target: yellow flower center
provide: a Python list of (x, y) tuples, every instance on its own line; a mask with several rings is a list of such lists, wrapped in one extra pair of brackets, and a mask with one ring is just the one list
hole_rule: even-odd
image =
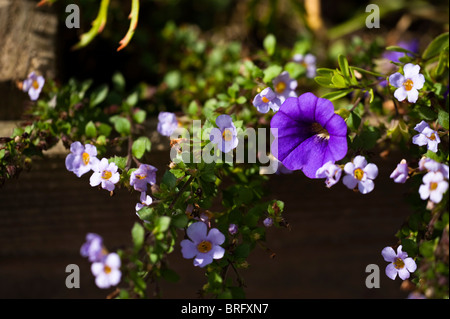
[(82, 158), (84, 165), (88, 165), (90, 158), (89, 154), (85, 152), (82, 154)]
[(403, 84), (403, 85), (405, 89), (405, 90), (409, 91), (413, 88), (414, 84), (412, 80), (411, 79), (407, 79)]
[(141, 175), (137, 174), (136, 177), (137, 179), (141, 180), (146, 178), (148, 176), (144, 174)]
[(436, 136), (433, 132), (430, 137), (427, 137), (431, 140), (434, 141), (436, 138)]
[(278, 93), (282, 93), (286, 88), (286, 84), (285, 83), (281, 81), (282, 82), (277, 83), (275, 87), (275, 91)]
[(262, 100), (264, 103), (268, 103), (269, 101), (269, 99), (264, 96), (263, 95)]
[(107, 179), (111, 178), (112, 174), (110, 171), (103, 171), (102, 176), (103, 179)]
[(225, 129), (222, 134), (223, 139), (226, 141), (231, 141), (233, 137), (233, 136), (232, 132), (229, 129)]
[(394, 263), (395, 268), (397, 269), (401, 269), (405, 266), (404, 262), (401, 258), (397, 258)]
[(208, 241), (201, 241), (197, 246), (198, 251), (202, 253), (205, 253), (209, 252), (212, 248), (212, 244)]
[(435, 182), (431, 182), (430, 185), (430, 190), (433, 191), (437, 189), (438, 185), (439, 184)]
[(364, 171), (360, 168), (356, 168), (358, 169), (354, 170), (354, 177), (359, 181), (361, 181), (364, 175)]
[(32, 85), (34, 89), (38, 89), (39, 88), (39, 84), (35, 79), (32, 84)]
[(104, 272), (107, 274), (109, 274), (112, 270), (109, 266), (105, 265), (104, 268)]

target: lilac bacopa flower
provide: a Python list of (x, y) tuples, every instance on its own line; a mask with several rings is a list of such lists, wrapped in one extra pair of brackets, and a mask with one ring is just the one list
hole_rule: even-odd
[(297, 95), (295, 91), (297, 87), (298, 84), (296, 80), (291, 78), (288, 72), (287, 71), (283, 71), (282, 73), (273, 80), (273, 84), (275, 92), (276, 93), (278, 98), (280, 99), (281, 103), (285, 101), (286, 98), (291, 97), (297, 97)]
[(211, 263), (212, 263), (213, 259), (221, 259), (224, 255), (225, 249), (219, 246), (225, 242), (225, 237), (218, 229), (214, 228), (210, 229), (208, 234), (206, 224), (202, 222), (196, 222), (187, 227), (187, 236), (190, 238), (182, 240), (180, 244), (182, 248), (182, 254), (185, 259), (189, 259), (194, 258), (194, 266), (198, 266), (202, 268)]
[(216, 124), (219, 128), (213, 128), (210, 133), (210, 139), (212, 143), (217, 144), (221, 152), (226, 153), (237, 147), (239, 141), (237, 137), (237, 132), (236, 128), (229, 115), (224, 114), (220, 115), (216, 118)]
[(106, 250), (104, 248), (103, 244), (103, 240), (101, 236), (97, 234), (93, 233), (88, 233), (86, 236), (86, 241), (82, 246), (80, 250), (80, 254), (84, 257), (87, 257), (91, 263), (92, 262), (101, 261), (105, 255)]
[(362, 156), (358, 155), (353, 160), (353, 162), (349, 162), (344, 166), (344, 170), (347, 175), (343, 177), (343, 182), (346, 187), (350, 189), (354, 189), (357, 185), (359, 190), (362, 194), (366, 194), (370, 192), (374, 189), (374, 184), (373, 180), (377, 177), (378, 173), (378, 168), (375, 164), (371, 163), (368, 164), (366, 159)]
[(96, 156), (97, 156), (97, 150), (95, 146), (90, 144), (83, 145), (78, 141), (71, 144), (70, 149), (71, 153), (68, 154), (65, 160), (66, 169), (74, 173), (79, 177), (91, 170), (93, 166), (97, 164), (98, 160)]
[(266, 227), (271, 227), (273, 224), (273, 219), (269, 217), (265, 218), (263, 221), (263, 225)]
[(433, 172), (440, 172), (443, 174), (444, 178), (448, 180), (449, 178), (449, 166), (445, 164), (441, 163), (438, 162), (432, 159), (425, 157), (423, 157), (419, 162), (419, 170), (424, 171), (422, 170), (427, 170)]
[(96, 277), (95, 282), (97, 286), (102, 289), (106, 289), (119, 283), (121, 279), (121, 273), (120, 269), (121, 265), (121, 261), (119, 255), (116, 253), (109, 253), (105, 258), (100, 261), (92, 263), (91, 268), (92, 274)]
[(228, 228), (228, 232), (232, 235), (235, 235), (238, 231), (238, 227), (237, 225), (232, 223), (233, 224), (230, 224)]
[(343, 118), (335, 114), (333, 105), (329, 100), (317, 97), (311, 93), (306, 93), (297, 98), (291, 97), (284, 102), (277, 113), (273, 116), (270, 124), (272, 133), (275, 139), (271, 146), (271, 152), (288, 170), (302, 170), (305, 175), (310, 178), (316, 178), (316, 173), (319, 168), (329, 161), (334, 162), (343, 158), (347, 152), (347, 126)]
[(293, 57), (293, 61), (298, 63), (302, 65), (306, 68), (306, 76), (309, 78), (314, 78), (316, 74), (316, 57), (309, 53), (305, 55), (299, 54), (295, 54)]
[(253, 102), (253, 104), (257, 109), (260, 113), (267, 113), (271, 108), (276, 113), (279, 109), (282, 102), (275, 92), (269, 87), (267, 87), (254, 97)]
[(172, 133), (176, 130), (178, 126), (178, 122), (175, 114), (170, 112), (160, 112), (158, 116), (158, 121), (157, 130), (161, 135), (166, 136), (171, 136)]
[(45, 80), (43, 76), (38, 76), (35, 72), (32, 72), (28, 75), (27, 79), (24, 80), (22, 88), (23, 91), (28, 93), (29, 96), (32, 101), (34, 101), (38, 99), (44, 85), (45, 84)]
[(444, 176), (440, 171), (434, 172), (431, 171), (424, 175), (422, 180), (423, 184), (419, 188), (419, 193), (422, 200), (430, 199), (434, 203), (438, 203), (442, 200), (443, 194), (447, 191), (449, 184), (444, 178)]
[(408, 177), (409, 171), (407, 162), (403, 159), (397, 166), (393, 172), (391, 173), (390, 178), (393, 179), (395, 183), (405, 183)]
[(397, 254), (393, 248), (388, 246), (383, 249), (381, 253), (385, 261), (390, 262), (390, 264), (386, 267), (385, 272), (390, 279), (395, 280), (397, 274), (402, 280), (406, 280), (410, 277), (410, 273), (412, 273), (418, 268), (413, 258), (409, 257), (407, 253), (402, 251), (402, 244), (397, 249)]
[(153, 201), (150, 195), (147, 195), (146, 192), (141, 192), (140, 198), (140, 202), (136, 204), (135, 209), (137, 211), (141, 210), (144, 207), (151, 205)]
[(334, 185), (338, 182), (340, 178), (342, 173), (342, 169), (337, 165), (330, 161), (329, 161), (316, 171), (316, 178), (326, 178), (325, 183), (328, 188), (329, 188)]
[(389, 77), (389, 81), (393, 86), (397, 88), (394, 93), (394, 97), (400, 102), (406, 99), (411, 103), (415, 103), (417, 100), (419, 95), (418, 90), (422, 88), (425, 82), (425, 79), (423, 75), (419, 73), (420, 69), (420, 66), (409, 63), (403, 67), (404, 75), (398, 72), (393, 74)]
[(108, 164), (108, 159), (104, 158), (96, 164), (93, 168), (94, 172), (90, 178), (90, 185), (94, 187), (101, 184), (101, 187), (109, 191), (113, 191), (115, 188), (115, 184), (120, 180), (120, 174), (117, 172), (118, 168), (116, 164), (112, 162)]
[(431, 151), (436, 153), (438, 150), (438, 145), (440, 142), (440, 138), (437, 132), (429, 127), (429, 126), (426, 122), (422, 120), (421, 122), (417, 124), (413, 129), (420, 133), (414, 136), (413, 135), (412, 142), (415, 144), (421, 146), (427, 145), (427, 149)]
[(130, 180), (130, 185), (134, 187), (135, 190), (142, 192), (146, 192), (148, 184), (153, 185), (156, 183), (156, 174), (157, 168), (151, 165), (145, 164), (140, 164), (139, 168), (131, 173)]

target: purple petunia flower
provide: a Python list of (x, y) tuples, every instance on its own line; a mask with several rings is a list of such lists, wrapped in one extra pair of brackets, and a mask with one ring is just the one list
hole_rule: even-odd
[(90, 178), (90, 185), (94, 187), (100, 184), (102, 188), (112, 192), (115, 188), (115, 184), (120, 180), (120, 174), (117, 172), (118, 168), (116, 164), (112, 162), (113, 163), (108, 163), (108, 159), (104, 158), (96, 164), (93, 168), (94, 172)]
[(131, 173), (130, 180), (130, 185), (134, 187), (135, 190), (142, 192), (146, 192), (147, 190), (147, 184), (151, 184), (152, 185), (156, 183), (156, 174), (157, 168), (151, 165), (145, 164), (140, 164), (139, 168)]
[(421, 146), (427, 145), (427, 149), (431, 151), (436, 153), (438, 150), (438, 145), (440, 142), (440, 138), (437, 132), (429, 127), (429, 126), (426, 122), (422, 120), (421, 122), (417, 124), (413, 129), (420, 133), (414, 136), (413, 135), (412, 142), (415, 144)]
[(266, 113), (271, 109), (275, 112), (277, 112), (281, 106), (282, 102), (275, 92), (269, 87), (267, 87), (254, 97), (253, 102), (253, 104), (257, 109), (260, 113)]
[(23, 91), (28, 93), (29, 96), (32, 101), (34, 101), (38, 99), (43, 87), (45, 83), (45, 80), (43, 76), (38, 76), (35, 72), (31, 72), (28, 76), (28, 78), (24, 80), (22, 88)]
[(345, 186), (350, 189), (354, 189), (358, 185), (358, 189), (362, 194), (366, 194), (370, 192), (374, 189), (374, 184), (373, 179), (377, 178), (378, 172), (378, 168), (374, 163), (367, 164), (366, 160), (363, 156), (357, 155), (353, 160), (353, 162), (349, 162), (344, 166), (344, 170), (347, 175), (343, 177), (343, 182)]
[(334, 185), (338, 182), (340, 178), (342, 173), (342, 169), (337, 165), (330, 161), (326, 163), (316, 171), (316, 178), (326, 178), (325, 183), (328, 188), (329, 188)]
[(419, 95), (418, 90), (424, 86), (425, 80), (424, 76), (419, 73), (420, 69), (420, 66), (409, 63), (403, 67), (404, 75), (398, 72), (393, 74), (389, 77), (389, 81), (393, 86), (397, 88), (394, 93), (394, 97), (400, 102), (406, 99), (411, 103), (415, 103), (417, 100)]
[(447, 190), (449, 185), (447, 181), (444, 180), (444, 176), (440, 171), (434, 172), (431, 171), (424, 175), (423, 180), (423, 184), (419, 188), (419, 193), (422, 200), (430, 199), (434, 203), (439, 203), (442, 199), (444, 194)]
[(103, 246), (103, 240), (101, 236), (97, 234), (93, 233), (88, 233), (86, 236), (86, 241), (82, 246), (80, 250), (80, 254), (84, 257), (88, 257), (89, 261), (92, 262), (101, 261), (105, 255), (105, 250)]
[(120, 269), (121, 265), (121, 261), (119, 255), (116, 253), (109, 253), (103, 260), (96, 262), (92, 263), (91, 268), (92, 274), (96, 277), (95, 282), (97, 286), (102, 289), (106, 289), (119, 283), (121, 279), (121, 273)]
[(297, 98), (292, 97), (287, 99), (282, 105), (277, 113), (273, 116), (270, 124), (272, 133), (275, 139), (271, 146), (272, 153), (287, 169), (294, 170), (302, 170), (305, 175), (310, 178), (316, 178), (316, 173), (319, 168), (329, 161), (335, 162), (343, 158), (347, 152), (347, 126), (343, 118), (335, 114), (333, 105), (329, 100), (317, 97), (311, 93), (306, 93)]
[(394, 180), (395, 183), (405, 183), (408, 177), (409, 172), (408, 167), (407, 161), (403, 159), (397, 166), (395, 170), (391, 173), (390, 178)]
[(202, 222), (196, 222), (187, 227), (187, 236), (190, 238), (182, 240), (180, 244), (182, 248), (182, 254), (184, 258), (189, 259), (194, 258), (194, 266), (198, 266), (202, 268), (211, 263), (212, 263), (213, 259), (221, 259), (224, 255), (225, 249), (219, 246), (225, 242), (225, 237), (218, 229), (214, 228), (210, 229), (209, 233), (207, 233), (207, 225)]
[(158, 116), (158, 121), (157, 130), (161, 135), (165, 136), (169, 136), (176, 130), (178, 126), (178, 122), (176, 117), (174, 113), (168, 112), (160, 112)]
[(216, 124), (219, 128), (212, 128), (210, 135), (210, 139), (212, 143), (217, 144), (219, 149), (224, 153), (227, 153), (233, 149), (237, 147), (239, 141), (237, 137), (237, 131), (235, 126), (230, 116), (225, 114), (219, 115), (216, 119)]
[(383, 249), (381, 253), (385, 261), (390, 262), (390, 264), (386, 267), (385, 272), (390, 279), (395, 280), (397, 274), (402, 280), (406, 280), (410, 277), (410, 273), (412, 273), (418, 268), (415, 262), (410, 256), (409, 258), (407, 253), (402, 251), (402, 244), (397, 249), (397, 254), (393, 248), (388, 246)]
[(77, 141), (71, 144), (70, 149), (71, 153), (68, 154), (65, 160), (66, 169), (74, 173), (79, 177), (91, 170), (93, 166), (97, 164), (98, 160), (96, 156), (97, 156), (97, 150), (95, 146), (90, 144), (84, 146), (79, 142)]
[(283, 71), (282, 73), (273, 80), (273, 84), (275, 92), (282, 103), (289, 97), (297, 97), (295, 90), (296, 89), (298, 84), (296, 80), (291, 78), (290, 77), (289, 73), (287, 71)]
[(306, 76), (309, 78), (314, 78), (316, 74), (316, 57), (309, 53), (305, 55), (299, 54), (295, 54), (293, 57), (293, 61), (294, 61), (301, 64), (302, 65), (306, 68)]

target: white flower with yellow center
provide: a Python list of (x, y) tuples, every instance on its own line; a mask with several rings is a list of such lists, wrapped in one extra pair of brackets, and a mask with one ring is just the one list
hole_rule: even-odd
[(108, 163), (108, 159), (104, 158), (96, 164), (93, 168), (94, 172), (90, 178), (90, 185), (94, 187), (101, 184), (101, 187), (109, 191), (113, 191), (115, 188), (115, 184), (120, 180), (120, 174), (117, 172), (118, 168), (116, 164), (112, 162), (113, 163)]
[(433, 130), (429, 126), (425, 121), (422, 121), (413, 128), (420, 133), (414, 136), (413, 135), (412, 142), (415, 144), (421, 146), (427, 145), (427, 149), (431, 151), (436, 153), (438, 150), (438, 145), (440, 142), (440, 138), (437, 131)]
[(443, 198), (443, 194), (447, 191), (449, 184), (444, 178), (444, 176), (440, 171), (434, 172), (431, 171), (424, 175), (423, 180), (423, 184), (419, 188), (419, 193), (422, 200), (429, 199), (436, 204), (440, 202)]
[(418, 90), (424, 86), (425, 80), (424, 76), (419, 73), (421, 66), (408, 63), (403, 68), (404, 75), (398, 72), (391, 75), (389, 78), (389, 83), (398, 89), (394, 93), (394, 97), (400, 102), (406, 99), (411, 103), (415, 103), (417, 101), (419, 93)]
[(283, 71), (280, 75), (276, 77), (273, 81), (274, 90), (281, 102), (282, 103), (289, 97), (297, 97), (295, 90), (296, 89), (298, 84), (296, 80), (292, 79), (287, 71)]
[(121, 265), (121, 261), (119, 255), (116, 253), (110, 253), (101, 261), (92, 263), (91, 268), (91, 272), (96, 278), (95, 283), (99, 288), (104, 289), (117, 285), (121, 279), (121, 273), (120, 269)]
[(93, 166), (97, 164), (98, 160), (96, 156), (97, 156), (97, 150), (95, 146), (90, 144), (83, 145), (77, 141), (72, 143), (70, 147), (70, 152), (67, 156), (65, 160), (65, 164), (67, 169), (75, 174), (79, 177), (91, 170)]
[(343, 182), (345, 186), (350, 189), (354, 189), (357, 185), (359, 190), (362, 194), (366, 194), (370, 192), (374, 189), (374, 184), (373, 180), (377, 177), (378, 173), (378, 168), (374, 163), (367, 164), (366, 159), (362, 156), (359, 155), (354, 158), (353, 161), (346, 164), (345, 163), (344, 170), (347, 175), (343, 177)]

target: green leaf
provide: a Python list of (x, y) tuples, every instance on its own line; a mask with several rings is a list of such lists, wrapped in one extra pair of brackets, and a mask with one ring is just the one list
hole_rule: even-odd
[(145, 231), (142, 225), (137, 222), (136, 221), (131, 231), (133, 241), (135, 250), (137, 251), (141, 249), (142, 246), (144, 241), (144, 237)]
[(164, 78), (164, 81), (167, 85), (169, 89), (173, 90), (177, 88), (178, 88), (181, 83), (181, 75), (179, 71), (178, 70), (175, 70), (167, 72)]
[(331, 79), (331, 75), (329, 76), (316, 76), (314, 79), (318, 84), (324, 87), (330, 88), (334, 88), (335, 87)]
[(349, 94), (352, 90), (351, 89), (348, 89), (344, 90), (339, 90), (331, 92), (325, 93), (327, 94), (322, 95), (322, 98), (329, 99), (327, 100), (333, 101), (341, 98)]
[(163, 176), (161, 183), (166, 186), (167, 186), (168, 189), (174, 189), (176, 185), (177, 179), (170, 171), (166, 171)]
[(445, 129), (448, 130), (449, 128), (449, 113), (443, 110), (439, 110), (438, 117), (439, 124)]
[(401, 240), (402, 246), (402, 250), (408, 253), (409, 256), (415, 256), (417, 253), (417, 246), (416, 242), (410, 239), (404, 238), (402, 239)]
[(158, 218), (157, 218), (155, 222), (155, 227), (153, 231), (153, 233), (162, 233), (168, 230), (169, 226), (170, 226), (171, 218), (167, 216), (162, 216)]
[(265, 69), (263, 73), (264, 73), (263, 81), (266, 83), (269, 83), (282, 72), (282, 67), (278, 65), (271, 65)]
[(339, 55), (338, 58), (338, 63), (344, 78), (350, 80), (350, 73), (348, 61), (344, 55)]
[(444, 50), (449, 47), (449, 33), (447, 32), (438, 36), (434, 39), (433, 40), (424, 51), (421, 57), (425, 60), (427, 60), (433, 57), (438, 55)]
[(146, 137), (140, 137), (132, 143), (132, 154), (138, 159), (142, 158), (146, 151), (150, 151), (151, 147), (151, 143), (149, 139)]
[(333, 84), (336, 88), (343, 88), (347, 87), (347, 85), (344, 76), (338, 73), (335, 73), (332, 78), (331, 80)]
[(247, 102), (247, 98), (245, 96), (241, 96), (236, 99), (236, 103), (241, 104), (243, 104)]
[(146, 113), (147, 114), (145, 110), (137, 109), (139, 110), (134, 111), (132, 116), (134, 121), (139, 124), (141, 124), (145, 121), (146, 117)]
[(172, 218), (172, 224), (176, 227), (181, 229), (187, 226), (187, 225), (189, 221), (188, 217), (183, 213), (176, 215), (173, 217)]
[(179, 281), (180, 277), (175, 271), (167, 268), (163, 268), (165, 269), (161, 269), (161, 275), (166, 281), (174, 283)]
[(269, 56), (273, 55), (275, 51), (276, 45), (276, 37), (272, 34), (268, 34), (263, 41), (263, 45), (265, 49)]
[(126, 82), (124, 76), (119, 72), (115, 72), (112, 78), (112, 82), (114, 86), (117, 91), (123, 92), (125, 89)]
[(251, 247), (249, 243), (244, 243), (238, 246), (237, 246), (233, 254), (236, 258), (243, 259), (247, 258), (250, 253), (251, 249)]
[(120, 116), (114, 116), (110, 118), (110, 120), (114, 125), (115, 130), (120, 134), (123, 136), (126, 136), (130, 134), (131, 126), (131, 125), (128, 119)]
[(97, 130), (95, 124), (91, 121), (87, 123), (85, 127), (85, 131), (86, 137), (91, 138), (93, 138), (97, 136)]
[(140, 92), (136, 91), (132, 93), (126, 98), (125, 103), (129, 106), (135, 106), (137, 103), (139, 99), (139, 93)]
[(306, 69), (304, 66), (298, 63), (292, 61), (287, 63), (286, 62), (285, 69), (289, 74), (291, 78), (297, 78), (303, 73), (305, 73)]
[(107, 96), (109, 91), (109, 87), (105, 84), (103, 84), (92, 92), (90, 96), (90, 107), (93, 107), (101, 103), (105, 100)]
[(99, 135), (105, 135), (103, 136), (108, 137), (110, 135), (112, 128), (111, 126), (105, 123), (100, 123), (99, 128), (98, 126), (98, 131)]

